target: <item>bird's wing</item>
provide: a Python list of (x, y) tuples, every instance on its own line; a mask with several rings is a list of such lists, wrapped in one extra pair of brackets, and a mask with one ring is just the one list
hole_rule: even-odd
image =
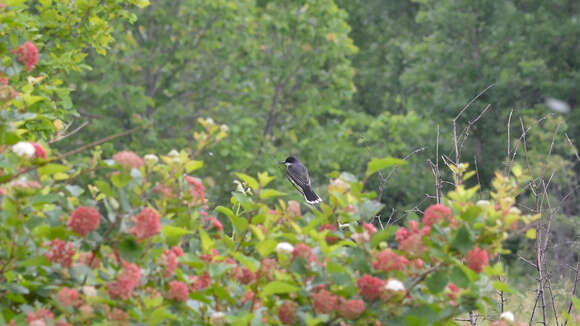
[(298, 186), (303, 187), (308, 185), (309, 187), (310, 183), (310, 179), (308, 173), (306, 169), (303, 165), (292, 164), (287, 167), (287, 172), (289, 176)]

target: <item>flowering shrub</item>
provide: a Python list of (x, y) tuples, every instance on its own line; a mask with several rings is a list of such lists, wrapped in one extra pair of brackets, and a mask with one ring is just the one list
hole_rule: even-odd
[(403, 226), (381, 226), (370, 223), (382, 206), (361, 190), (362, 183), (341, 176), (329, 183), (328, 201), (317, 209), (282, 200), (285, 194), (268, 187), (274, 177), (261, 173), (256, 177), (238, 173), (240, 187), (232, 193), (231, 207), (213, 205), (203, 178), (198, 174), (203, 165), (185, 152), (173, 151), (167, 155), (150, 155), (143, 161), (136, 153), (115, 155), (116, 164), (95, 154), (95, 159), (103, 168), (86, 189), (58, 181), (82, 172), (82, 168), (30, 160), (28, 155), (15, 156), (13, 174), (20, 173), (19, 165), (39, 164), (37, 177), (30, 173), (28, 181), (39, 185), (21, 190), (11, 181), (3, 185), (2, 208), (0, 229), (5, 234), (0, 243), (5, 250), (0, 263), (3, 280), (12, 286), (3, 290), (0, 303), (9, 309), (2, 312), (1, 318), (16, 325), (49, 324), (81, 324), (87, 321), (107, 323), (146, 323), (154, 325), (164, 321), (193, 324), (245, 325), (249, 323), (280, 324), (424, 324), (444, 323), (465, 312), (482, 309), (495, 290), (509, 288), (494, 278), (502, 273), (502, 266), (493, 259), (502, 251), (502, 240), (517, 228), (523, 228), (536, 217), (521, 214), (514, 206), (520, 175), (516, 168), (512, 176), (497, 175), (490, 201), (476, 201), (477, 189), (458, 185), (441, 203), (429, 207), (422, 218), (412, 218)]

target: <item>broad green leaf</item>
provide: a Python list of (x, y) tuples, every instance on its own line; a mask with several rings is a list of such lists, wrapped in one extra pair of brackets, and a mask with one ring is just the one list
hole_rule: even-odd
[(246, 326), (250, 323), (253, 318), (253, 313), (246, 312), (242, 312), (242, 313), (234, 315), (230, 315), (227, 317), (232, 326)]
[(258, 189), (259, 185), (257, 180), (251, 176), (241, 173), (238, 172), (234, 174), (247, 184), (250, 188), (254, 190), (254, 191)]
[(465, 212), (461, 213), (460, 218), (461, 216), (461, 219), (467, 222), (471, 222), (477, 218), (481, 213), (482, 212), (482, 208), (478, 206), (469, 206), (466, 210)]
[(508, 293), (513, 294), (517, 294), (517, 291), (513, 290), (508, 284), (498, 281), (494, 281), (493, 284), (494, 289)]
[(190, 173), (202, 167), (203, 167), (204, 163), (203, 161), (191, 160), (185, 164), (185, 169), (187, 173)]
[(45, 255), (41, 255), (39, 256), (35, 256), (16, 264), (20, 267), (45, 266), (47, 266), (51, 264), (49, 260), (47, 259)]
[(168, 307), (159, 307), (152, 312), (147, 319), (147, 324), (152, 326), (162, 324), (162, 322), (167, 320), (169, 319), (174, 320), (178, 320), (178, 317), (171, 313), (167, 308)]
[(274, 294), (281, 294), (297, 292), (299, 288), (295, 286), (285, 282), (279, 281), (274, 281), (267, 284), (260, 293), (261, 297), (265, 298), (269, 297)]
[(580, 313), (580, 298), (574, 297), (572, 297), (572, 301), (578, 313)]
[(107, 182), (103, 180), (97, 180), (96, 182), (95, 180), (95, 185), (99, 190), (102, 193), (109, 197), (114, 197), (114, 194), (108, 182)]
[(450, 279), (450, 281), (459, 287), (464, 288), (468, 287), (470, 282), (469, 279), (462, 269), (456, 266), (454, 266), (451, 270), (449, 275)]
[(215, 242), (210, 238), (206, 231), (200, 228), (199, 232), (200, 234), (201, 241), (202, 247), (203, 252), (208, 252), (215, 246)]
[(218, 206), (217, 208), (216, 206), (216, 211), (221, 213), (227, 216), (230, 220), (236, 232), (241, 233), (245, 231), (248, 227), (248, 223), (249, 224), (247, 220), (241, 217), (235, 215), (229, 208), (222, 206)]
[(38, 168), (38, 172), (40, 176), (51, 175), (68, 171), (71, 167), (69, 166), (58, 164), (50, 163)]
[(404, 160), (391, 157), (387, 157), (380, 159), (376, 158), (372, 158), (370, 162), (369, 162), (367, 166), (367, 170), (365, 176), (367, 177), (382, 169), (398, 165), (403, 165), (408, 163)]
[(374, 216), (376, 216), (384, 206), (384, 205), (377, 201), (365, 200), (360, 207), (360, 215), (361, 219), (363, 222), (367, 222), (371, 221)]
[(253, 273), (256, 272), (259, 265), (259, 262), (255, 259), (251, 257), (247, 256), (244, 255), (238, 252), (233, 252), (232, 255), (235, 258), (243, 265), (251, 270)]
[(166, 239), (166, 241), (169, 246), (173, 246), (175, 245), (180, 241), (183, 236), (191, 233), (192, 232), (188, 230), (183, 228), (170, 225), (165, 225), (167, 226), (163, 226), (162, 231), (163, 234)]
[(457, 232), (454, 237), (452, 241), (451, 247), (459, 251), (460, 253), (465, 254), (471, 249), (472, 249), (474, 245), (474, 241), (472, 236), (468, 229), (462, 226)]
[(130, 238), (126, 238), (120, 241), (119, 247), (120, 257), (130, 262), (134, 262), (138, 260), (142, 253), (143, 249), (134, 239)]
[(389, 225), (386, 229), (382, 230), (383, 231), (375, 232), (371, 237), (370, 244), (371, 248), (374, 248), (378, 246), (382, 241), (386, 241), (394, 235), (398, 229), (397, 227), (393, 225)]
[(268, 173), (266, 172), (260, 173), (262, 172), (258, 172), (258, 179), (261, 187), (263, 188), (267, 186), (271, 181), (275, 179), (274, 177), (268, 175)]
[(274, 197), (278, 197), (286, 195), (285, 193), (276, 190), (270, 189), (265, 189), (260, 192), (260, 198), (262, 199), (266, 199)]
[(131, 178), (130, 174), (125, 171), (119, 173), (111, 175), (111, 181), (115, 187), (120, 188), (122, 188), (129, 184), (131, 180)]
[(427, 276), (425, 282), (428, 288), (431, 293), (436, 294), (442, 291), (447, 285), (449, 281), (447, 273), (449, 272), (445, 270), (436, 270)]
[(261, 256), (265, 258), (266, 257), (274, 251), (277, 245), (277, 241), (271, 239), (267, 239), (259, 242), (256, 244), (256, 248)]

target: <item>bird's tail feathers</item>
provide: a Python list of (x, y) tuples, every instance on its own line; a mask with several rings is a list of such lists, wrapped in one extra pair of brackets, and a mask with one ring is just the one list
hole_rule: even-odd
[(309, 187), (304, 187), (303, 192), (305, 199), (308, 204), (317, 204), (322, 202), (323, 200)]

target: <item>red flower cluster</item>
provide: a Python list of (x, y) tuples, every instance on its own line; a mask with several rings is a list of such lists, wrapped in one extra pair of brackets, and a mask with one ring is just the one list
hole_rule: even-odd
[(368, 234), (371, 235), (375, 233), (376, 231), (376, 229), (374, 225), (370, 223), (367, 223), (363, 224), (363, 227)]
[(188, 277), (192, 282), (190, 286), (191, 291), (197, 291), (202, 290), (208, 288), (211, 284), (211, 279), (208, 273), (205, 273), (200, 276), (193, 275)]
[(124, 168), (130, 169), (133, 168), (137, 169), (141, 168), (145, 164), (143, 160), (140, 156), (135, 153), (131, 151), (123, 151), (116, 153), (112, 158), (116, 161)]
[(372, 275), (365, 274), (357, 280), (356, 284), (359, 289), (361, 296), (365, 299), (369, 301), (374, 301), (379, 298), (384, 287), (386, 283), (382, 279), (371, 276)]
[(255, 273), (251, 272), (250, 268), (244, 267), (237, 267), (233, 270), (232, 274), (234, 278), (235, 279), (242, 284), (247, 285), (252, 283), (255, 281), (256, 277)]
[(452, 306), (456, 306), (457, 304), (455, 300), (457, 299), (461, 290), (460, 288), (453, 283), (449, 283), (447, 287), (449, 292), (447, 295), (450, 300), (450, 305)]
[(319, 314), (329, 314), (333, 312), (336, 308), (338, 300), (337, 296), (333, 295), (324, 289), (322, 289), (317, 292), (312, 294), (312, 298), (313, 306), (314, 311)]
[(174, 299), (177, 301), (181, 302), (185, 302), (189, 297), (189, 290), (187, 284), (183, 282), (174, 280), (169, 283), (169, 287), (170, 287), (168, 294), (168, 299)]
[(26, 65), (27, 73), (33, 70), (35, 66), (38, 62), (38, 51), (36, 47), (33, 43), (29, 42), (25, 42), (23, 45), (19, 45), (17, 49), (11, 51), (11, 53), (18, 55), (18, 60)]
[(35, 151), (35, 155), (37, 158), (46, 159), (47, 157), (46, 150), (39, 144), (35, 142), (31, 142), (31, 145), (34, 147)]
[(73, 261), (73, 257), (75, 254), (75, 249), (74, 244), (63, 241), (59, 239), (56, 239), (51, 242), (50, 247), (51, 247), (45, 255), (50, 261), (54, 263), (58, 263), (66, 268), (71, 266)]
[(307, 260), (309, 262), (316, 262), (317, 258), (312, 251), (312, 247), (311, 249), (308, 245), (301, 243), (296, 245), (295, 244), (292, 254), (292, 258), (293, 260), (300, 256)]
[(408, 259), (395, 253), (390, 249), (388, 248), (376, 254), (375, 255), (373, 263), (373, 267), (378, 270), (386, 272), (393, 270), (401, 270), (409, 263)]
[(135, 264), (124, 261), (122, 260), (123, 270), (115, 282), (107, 284), (108, 291), (111, 298), (115, 298), (118, 297), (124, 300), (132, 296), (134, 289), (139, 285), (141, 277), (141, 271), (137, 265)]
[(204, 204), (206, 203), (205, 192), (205, 188), (201, 180), (197, 178), (189, 176), (184, 177), (188, 183), (194, 187), (190, 190), (190, 195), (192, 196), (194, 205), (200, 204)]
[(340, 315), (348, 319), (352, 320), (358, 318), (366, 308), (366, 307), (363, 301), (359, 299), (346, 300), (343, 298), (341, 298), (340, 303), (337, 308)]
[(89, 253), (83, 252), (85, 253), (79, 253), (79, 255), (77, 261), (78, 263), (86, 265), (93, 269), (99, 268), (101, 263), (100, 259), (97, 257), (93, 257), (93, 253), (91, 252), (87, 252)]
[(40, 308), (34, 313), (35, 312), (30, 312), (27, 316), (27, 321), (29, 325), (35, 321), (48, 322), (52, 321), (54, 318), (54, 314), (50, 311), (47, 309)]
[(132, 217), (131, 219), (136, 225), (128, 231), (133, 234), (137, 240), (141, 240), (152, 237), (161, 232), (161, 226), (158, 214), (157, 215), (156, 211), (150, 208), (145, 208), (137, 215)]
[(283, 324), (292, 324), (295, 322), (296, 318), (296, 310), (298, 305), (295, 303), (291, 301), (287, 301), (279, 308), (278, 315), (278, 316), (280, 320)]
[(446, 218), (450, 221), (452, 221), (452, 213), (450, 208), (444, 205), (440, 204), (435, 204), (428, 207), (424, 214), (423, 220), (422, 221), (424, 225), (430, 226)]
[(178, 247), (174, 247), (171, 249), (166, 249), (161, 257), (161, 263), (165, 268), (165, 277), (168, 278), (174, 273), (177, 268), (178, 264), (177, 258), (183, 255), (182, 250)]
[(488, 253), (484, 250), (477, 247), (472, 250), (468, 251), (468, 255), (466, 265), (471, 269), (477, 273), (480, 273), (484, 267), (489, 265), (489, 260)]
[(259, 273), (261, 277), (264, 277), (270, 281), (274, 279), (274, 273), (278, 265), (277, 261), (274, 259), (270, 258), (266, 258), (264, 259), (263, 259), (260, 266)]
[(395, 235), (397, 240), (399, 243), (399, 250), (407, 252), (413, 255), (418, 256), (427, 250), (427, 249), (422, 240), (422, 237), (428, 235), (430, 232), (430, 226), (425, 226), (420, 230), (416, 221), (409, 221), (410, 228), (409, 230), (403, 227), (398, 230)]
[(67, 226), (80, 235), (85, 236), (92, 231), (96, 230), (98, 228), (100, 221), (100, 216), (98, 211), (94, 207), (89, 207), (81, 206), (76, 209), (72, 214), (67, 224)]
[(71, 289), (67, 287), (64, 287), (58, 292), (57, 297), (58, 301), (64, 306), (66, 307), (70, 306), (75, 307), (81, 304), (80, 296), (77, 290), (75, 289)]
[[(327, 224), (320, 226), (318, 229), (319, 231), (328, 230), (331, 232), (335, 232), (337, 229), (337, 227), (335, 225), (331, 224)], [(340, 238), (334, 235), (327, 235), (325, 239), (328, 244), (333, 244), (340, 240)]]

